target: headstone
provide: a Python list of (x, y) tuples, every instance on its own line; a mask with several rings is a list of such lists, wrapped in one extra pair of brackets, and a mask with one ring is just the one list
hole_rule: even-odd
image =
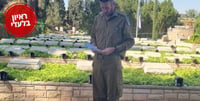
[(145, 73), (149, 73), (164, 74), (172, 74), (173, 72), (173, 68), (169, 65), (165, 63), (144, 63), (143, 62), (142, 67)]
[(44, 41), (41, 41), (34, 40), (30, 41), (31, 44), (35, 44), (44, 45)]
[(74, 46), (80, 48), (85, 48), (86, 47), (84, 43), (75, 43)]
[(72, 27), (72, 33), (74, 34), (76, 30), (76, 28), (74, 27)]
[(143, 54), (129, 54), (126, 56), (131, 56), (138, 59), (141, 57), (144, 59), (142, 60), (147, 60), (148, 58), (149, 57)]
[(15, 42), (18, 44), (29, 44), (30, 42), (30, 40), (25, 40), (19, 39)]
[(149, 39), (145, 38), (140, 38), (141, 41), (147, 41)]
[(142, 46), (149, 46), (151, 44), (147, 43), (141, 43)]
[(15, 46), (11, 46), (11, 48), (16, 48), (27, 49), (30, 47), (26, 45), (13, 45)]
[(73, 53), (74, 52), (84, 52), (86, 50), (82, 48), (71, 48), (66, 51), (68, 51)]
[(60, 27), (60, 31), (63, 31), (63, 27)]
[(14, 43), (14, 40), (16, 39), (10, 39), (2, 38), (0, 41), (0, 43)]
[(165, 42), (169, 41), (168, 40), (168, 36), (167, 35), (163, 35), (162, 37), (162, 41)]
[(36, 38), (34, 37), (27, 37), (28, 40), (32, 40)]
[(82, 61), (77, 61), (76, 68), (78, 70), (91, 71), (92, 71), (92, 61), (80, 60)]
[(32, 46), (30, 49), (30, 51), (39, 51), (48, 53), (48, 48), (47, 48), (43, 46)]
[(43, 44), (48, 45), (58, 45), (58, 41), (47, 41)]
[(153, 46), (143, 46), (142, 49), (144, 50), (151, 51), (155, 51), (157, 49)]
[(142, 48), (142, 46), (132, 46), (131, 49), (134, 50), (141, 50)]
[(60, 42), (60, 46), (73, 46), (73, 42)]
[(191, 59), (191, 56), (188, 54), (183, 54), (185, 55), (179, 54), (174, 54), (175, 57), (181, 59), (179, 60), (187, 59)]
[(39, 37), (44, 37), (46, 35), (44, 34), (39, 34)]
[(176, 59), (176, 57), (170, 56), (166, 56), (166, 59), (172, 62)]
[(41, 67), (41, 63), (40, 59), (36, 59), (22, 58), (15, 58), (13, 59), (9, 62), (7, 66), (13, 68), (28, 69), (40, 69)]
[(140, 38), (134, 38), (134, 39), (136, 43), (140, 41)]
[(86, 42), (90, 43), (90, 40), (85, 39), (81, 39), (78, 41), (82, 43)]
[(66, 53), (67, 51), (65, 49), (56, 47), (50, 47), (48, 51), (48, 54), (56, 55), (59, 56)]
[(160, 53), (152, 52), (145, 52), (145, 55), (149, 57), (161, 57), (161, 54)]
[(193, 50), (189, 48), (185, 48), (177, 47), (176, 50), (176, 51), (180, 52), (179, 51), (189, 52), (192, 52)]
[(179, 42), (176, 43), (177, 46), (180, 46), (183, 47), (181, 46), (193, 48), (193, 44), (189, 43), (181, 42), (177, 43)]
[(158, 51), (163, 51), (172, 52), (172, 51), (171, 47), (159, 46), (157, 47)]
[(8, 45), (0, 45), (0, 49), (5, 49), (9, 47)]
[(12, 52), (19, 55), (20, 54), (21, 54), (26, 51), (25, 50), (25, 49), (20, 48), (22, 47), (8, 47), (10, 48), (6, 48), (5, 51), (8, 52)]
[(200, 48), (196, 48), (196, 51), (200, 53)]
[(198, 54), (192, 54), (189, 56), (194, 57), (200, 57), (200, 55)]
[(143, 52), (139, 51), (135, 51), (129, 50), (127, 51), (126, 52), (126, 56), (134, 56), (136, 54), (141, 54)]

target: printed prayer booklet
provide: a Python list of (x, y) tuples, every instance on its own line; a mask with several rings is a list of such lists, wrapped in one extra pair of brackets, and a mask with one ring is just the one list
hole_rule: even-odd
[(85, 46), (89, 49), (93, 51), (102, 51), (93, 45), (89, 43), (85, 43)]

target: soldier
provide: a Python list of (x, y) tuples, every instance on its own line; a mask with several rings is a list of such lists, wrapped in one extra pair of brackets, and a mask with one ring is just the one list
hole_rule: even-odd
[(134, 40), (130, 32), (129, 27), (130, 24), (127, 17), (123, 14), (119, 13), (115, 11), (115, 7), (116, 5), (114, 0), (100, 0), (100, 5), (102, 12), (99, 13), (95, 18), (91, 33), (91, 44), (95, 45), (100, 51), (99, 50), (95, 51), (93, 51), (95, 54), (93, 62), (93, 97), (94, 101), (118, 101), (119, 99), (122, 95), (122, 71), (121, 58), (123, 58), (127, 49), (131, 48), (134, 43)]

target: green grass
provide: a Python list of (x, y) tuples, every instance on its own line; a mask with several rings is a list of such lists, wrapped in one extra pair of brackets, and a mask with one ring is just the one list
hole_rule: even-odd
[(167, 86), (172, 86), (174, 82), (173, 83), (174, 77), (174, 75), (170, 75), (158, 74), (145, 74), (142, 69), (127, 68), (123, 70), (123, 82), (126, 84), (142, 85), (152, 85)]
[(83, 83), (87, 82), (87, 80), (88, 72), (80, 71), (75, 69), (75, 65), (73, 64), (62, 64), (48, 63), (42, 66), (43, 67), (39, 70), (30, 70), (20, 69), (6, 68), (6, 63), (1, 63), (0, 68), (0, 70), (4, 70), (8, 71), (9, 79), (13, 80), (22, 81), (46, 81), (63, 82), (79, 83)]
[[(76, 70), (75, 66), (77, 65), (73, 64), (64, 64), (48, 63), (44, 64), (40, 70), (33, 70), (17, 69), (9, 68), (7, 67), (7, 63), (0, 63), (0, 71), (5, 70), (3, 71), (8, 71), (9, 78), (10, 80), (25, 81), (49, 81), (60, 82), (79, 83), (87, 83), (88, 81), (88, 76), (91, 72), (79, 71), (81, 70)], [(181, 76), (184, 80), (184, 84), (188, 85), (189, 86), (200, 86), (200, 68), (193, 69), (189, 68), (176, 68), (174, 74), (156, 74), (144, 73), (142, 69), (128, 68), (124, 68), (123, 71), (123, 80), (124, 84), (142, 85), (146, 85), (165, 86), (174, 86), (174, 80), (176, 76)]]

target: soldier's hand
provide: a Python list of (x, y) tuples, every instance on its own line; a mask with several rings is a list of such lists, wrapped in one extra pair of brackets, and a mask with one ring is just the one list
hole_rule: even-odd
[(108, 47), (110, 48), (106, 48), (100, 52), (101, 54), (105, 55), (109, 55), (114, 52), (115, 48), (113, 47)]

